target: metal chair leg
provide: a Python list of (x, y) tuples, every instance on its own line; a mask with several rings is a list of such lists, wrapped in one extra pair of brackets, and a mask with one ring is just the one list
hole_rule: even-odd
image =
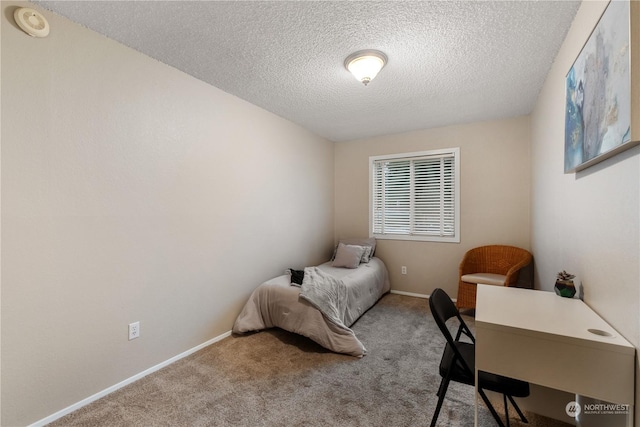
[(447, 388), (445, 387), (445, 383), (447, 382), (447, 379), (443, 377), (441, 380), (438, 390), (436, 394), (436, 396), (440, 397), (442, 395), (443, 389), (443, 388)]
[(437, 394), (439, 397), (435, 411), (431, 422), (430, 427), (435, 427), (446, 393), (450, 381), (449, 378), (443, 378), (440, 384), (440, 386)]
[(520, 409), (516, 402), (514, 400), (512, 396), (508, 395), (507, 397), (508, 397), (516, 411), (520, 417), (523, 422), (528, 423), (528, 420)]
[(497, 412), (495, 410), (493, 406), (484, 392), (481, 388), (478, 388), (478, 392), (482, 398), (488, 408), (496, 421), (498, 423), (499, 427), (505, 427), (505, 426)]
[(504, 408), (505, 413), (506, 427), (510, 427), (510, 422), (508, 410), (508, 406), (507, 395), (505, 394), (503, 394), (503, 398)]

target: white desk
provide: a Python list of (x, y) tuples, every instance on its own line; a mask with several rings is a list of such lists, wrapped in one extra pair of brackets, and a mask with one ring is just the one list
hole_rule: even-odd
[[(562, 298), (551, 292), (479, 284), (477, 288), (476, 317), (476, 371), (481, 370), (527, 381), (536, 384), (618, 404), (628, 404), (633, 415), (634, 396), (635, 348), (582, 301), (578, 299)], [(604, 331), (608, 336), (593, 334), (589, 329)]]

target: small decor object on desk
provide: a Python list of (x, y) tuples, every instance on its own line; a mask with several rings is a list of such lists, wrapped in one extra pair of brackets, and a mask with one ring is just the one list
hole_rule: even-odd
[(563, 270), (557, 274), (557, 279), (554, 288), (556, 294), (560, 296), (569, 298), (573, 298), (576, 293), (576, 288), (573, 280), (576, 276)]

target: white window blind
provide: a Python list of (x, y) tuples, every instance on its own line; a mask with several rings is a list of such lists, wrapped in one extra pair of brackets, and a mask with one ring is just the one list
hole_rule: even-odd
[(386, 238), (459, 242), (459, 148), (392, 156), (379, 156), (371, 158), (371, 209), (370, 218), (371, 234), (378, 238)]

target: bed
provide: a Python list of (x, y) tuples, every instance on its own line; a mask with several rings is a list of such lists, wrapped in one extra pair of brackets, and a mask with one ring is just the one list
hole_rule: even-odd
[(379, 258), (371, 257), (365, 262), (360, 262), (356, 268), (336, 267), (335, 259), (315, 267), (304, 268), (304, 279), (299, 286), (292, 285), (292, 274), (285, 274), (262, 283), (252, 294), (234, 324), (233, 332), (239, 334), (276, 327), (305, 336), (326, 348), (335, 352), (361, 357), (366, 354), (366, 348), (349, 327), (384, 295), (391, 289), (386, 266)]

